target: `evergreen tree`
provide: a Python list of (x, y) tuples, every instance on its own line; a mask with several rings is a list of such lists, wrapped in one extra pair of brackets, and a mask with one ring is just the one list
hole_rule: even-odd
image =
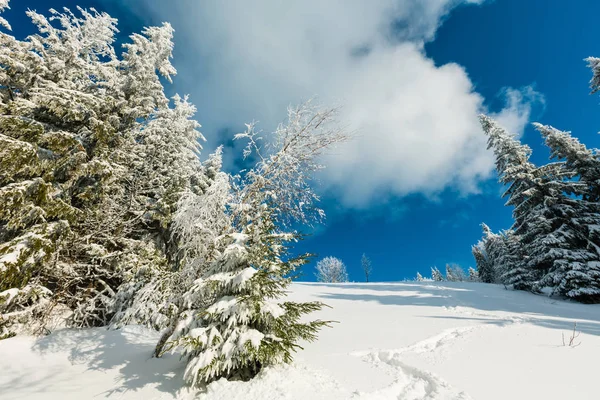
[(459, 266), (455, 264), (447, 264), (446, 267), (446, 280), (450, 282), (457, 282), (464, 281), (465, 279), (465, 275), (463, 269)]
[(473, 267), (469, 267), (468, 272), (469, 275), (468, 280), (471, 282), (477, 282), (480, 280), (479, 277), (477, 270), (476, 271)]
[[(308, 103), (290, 110), (288, 123), (278, 128), (269, 148), (273, 152), (265, 155), (251, 124), (246, 133), (236, 136), (249, 140), (245, 156), (257, 151), (258, 164), (235, 182), (227, 181), (214, 194), (221, 199), (228, 218), (227, 223), (210, 223), (217, 214), (208, 206), (197, 215), (198, 220), (188, 220), (192, 214), (182, 215), (183, 220), (176, 219), (175, 225), (182, 236), (181, 247), (186, 253), (181, 271), (189, 271), (190, 279), (181, 279), (183, 294), (168, 328), (157, 345), (155, 354), (159, 355), (170, 349), (180, 348), (188, 360), (185, 377), (190, 384), (207, 383), (222, 377), (247, 379), (253, 377), (263, 366), (291, 361), (292, 352), (299, 348), (298, 340), (314, 340), (317, 330), (328, 323), (323, 321), (301, 322), (303, 315), (323, 307), (320, 302), (296, 303), (281, 300), (295, 270), (308, 261), (309, 255), (290, 256), (287, 243), (300, 239), (297, 233), (288, 233), (284, 228), (288, 222), (304, 222), (322, 217), (322, 212), (313, 206), (317, 198), (308, 185), (312, 173), (321, 168), (316, 162), (324, 149), (348, 137), (332, 123), (333, 111), (317, 109)], [(185, 232), (221, 227), (204, 233), (211, 239), (212, 246), (203, 240), (198, 242)], [(209, 194), (217, 179), (204, 194)]]
[(418, 272), (417, 271), (416, 280), (416, 281), (420, 282), (424, 281), (424, 279), (422, 275)]
[(479, 241), (476, 245), (472, 246), (472, 253), (474, 257), (476, 263), (477, 273), (481, 281), (487, 283), (494, 283), (494, 277), (493, 270), (486, 253), (485, 252), (485, 247), (483, 242)]
[(197, 150), (197, 124), (190, 120), (194, 108), (186, 101), (175, 97), (175, 108), (169, 109), (157, 72), (168, 79), (175, 72), (169, 62), (172, 46), (170, 25), (145, 30), (145, 35), (134, 35), (123, 60), (118, 59), (113, 48), (116, 20), (103, 13), (79, 9), (80, 18), (66, 9), (62, 14), (53, 10), (50, 19), (32, 11), (28, 12), (40, 32), (22, 41), (0, 32), (0, 51), (3, 67), (0, 71), (0, 253), (0, 293), (7, 290), (11, 300), (0, 307), (5, 326), (15, 323), (30, 327), (31, 315), (38, 322), (55, 307), (71, 309), (70, 323), (76, 327), (107, 324), (115, 310), (115, 293), (131, 271), (165, 269), (165, 246), (170, 235), (166, 230), (179, 195), (185, 191), (194, 166), (190, 163)]
[(496, 253), (495, 260), (498, 279), (497, 282), (509, 285), (516, 289), (528, 290), (531, 286), (530, 276), (531, 274), (527, 264), (527, 258), (525, 255), (520, 237), (511, 230), (506, 230), (497, 235), (501, 245), (498, 246), (502, 251)]
[[(23, 303), (17, 300), (53, 297), (54, 301), (45, 304), (62, 303), (74, 308), (83, 297), (105, 296), (111, 292), (111, 250), (102, 244), (103, 237), (94, 236), (86, 228), (97, 221), (97, 213), (104, 208), (106, 196), (119, 190), (113, 185), (125, 171), (121, 151), (128, 138), (118, 132), (126, 121), (119, 120), (118, 93), (114, 91), (115, 57), (111, 44), (114, 40), (115, 21), (105, 14), (81, 10), (82, 18), (77, 18), (68, 11), (62, 14), (54, 11), (51, 20), (32, 11), (27, 12), (41, 32), (22, 42), (7, 34), (0, 33), (3, 67), (0, 73), (0, 159), (2, 172), (0, 178), (0, 291), (8, 290), (19, 295), (11, 297), (10, 308), (3, 310), (5, 323), (18, 323), (31, 328), (29, 317), (49, 313), (46, 306), (43, 310), (27, 301)], [(104, 307), (99, 307), (93, 318), (103, 319)], [(50, 23), (57, 19), (62, 27), (56, 28)], [(86, 240), (73, 240), (85, 236)]]
[(588, 66), (592, 71), (593, 75), (590, 82), (590, 86), (592, 90), (592, 93), (597, 93), (600, 89), (600, 58), (594, 57), (589, 57), (585, 60), (588, 62)]
[(432, 267), (431, 270), (431, 279), (434, 281), (443, 281), (444, 279), (441, 273), (437, 267)]
[(363, 254), (361, 258), (361, 266), (365, 274), (366, 282), (369, 282), (369, 277), (372, 271), (372, 264), (370, 259), (363, 252)]
[[(515, 221), (512, 230), (495, 238), (489, 237), (484, 242), (487, 257), (494, 269), (505, 270), (499, 275), (501, 281), (518, 289), (537, 291), (545, 287), (553, 288), (554, 292), (583, 301), (592, 301), (598, 293), (597, 247), (594, 242), (594, 229), (586, 226), (586, 222), (592, 227), (597, 225), (597, 202), (588, 201), (595, 198), (594, 155), (569, 135), (537, 124), (558, 162), (536, 167), (528, 161), (530, 150), (509, 135), (493, 121), (486, 117), (482, 117), (482, 124), (489, 137), (489, 146), (494, 149), (500, 181), (509, 186), (505, 194), (508, 198), (507, 205), (514, 206), (513, 214)], [(492, 249), (498, 250), (494, 255)]]
[(493, 233), (487, 225), (482, 223), (482, 227), (484, 236), (476, 245), (471, 248), (476, 262), (478, 276), (482, 282), (489, 283), (497, 283), (502, 272), (502, 268), (499, 262), (499, 257), (505, 250), (503, 241), (500, 235)]
[[(508, 198), (506, 205), (513, 206), (513, 217), (515, 221), (513, 227), (514, 233), (518, 235), (523, 246), (524, 254), (523, 258), (524, 262), (511, 266), (507, 283), (513, 285), (514, 289), (529, 290), (536, 290), (538, 280), (543, 276), (548, 265), (544, 257), (548, 257), (551, 253), (547, 236), (552, 234), (551, 226), (545, 223), (544, 218), (549, 216), (546, 205), (556, 203), (557, 199), (563, 200), (560, 182), (563, 177), (559, 165), (553, 164), (538, 168), (529, 161), (531, 151), (529, 147), (522, 144), (489, 117), (481, 116), (480, 120), (484, 131), (488, 136), (488, 147), (493, 149), (496, 157), (496, 167), (499, 177), (499, 181), (508, 186), (503, 196)], [(501, 237), (499, 246), (494, 246), (498, 254), (488, 254), (492, 267), (499, 254), (505, 253), (503, 240)], [(484, 281), (488, 278), (480, 273), (480, 278)]]
[(556, 231), (550, 239), (555, 249), (552, 261), (539, 285), (553, 287), (556, 293), (584, 302), (597, 301), (600, 297), (600, 251), (598, 231), (600, 224), (600, 206), (598, 202), (600, 193), (600, 163), (595, 152), (589, 150), (575, 138), (569, 134), (548, 126), (535, 124), (551, 151), (551, 156), (565, 162), (561, 164), (565, 176), (576, 179), (568, 179), (563, 182), (561, 201), (551, 206), (552, 214), (546, 222), (551, 224)]

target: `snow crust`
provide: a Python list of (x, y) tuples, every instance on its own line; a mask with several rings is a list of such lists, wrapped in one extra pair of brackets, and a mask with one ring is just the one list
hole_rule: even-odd
[[(130, 326), (120, 330), (93, 329), (79, 330), (60, 330), (42, 338), (22, 336), (0, 341), (0, 399), (80, 399), (84, 398), (233, 400), (239, 399), (408, 400), (444, 400), (567, 399), (590, 400), (598, 398), (596, 360), (600, 359), (600, 306), (572, 303), (521, 292), (507, 291), (502, 286), (474, 283), (421, 282), (417, 283), (397, 283), (293, 284), (289, 296), (292, 301), (320, 300), (331, 306), (310, 317), (339, 321), (332, 328), (323, 330), (317, 343), (302, 343), (306, 350), (298, 352), (292, 365), (266, 368), (250, 383), (220, 380), (200, 389), (190, 389), (183, 384), (185, 365), (177, 354), (167, 354), (161, 359), (150, 358), (159, 334), (140, 327)], [(249, 342), (254, 346), (259, 339), (255, 331), (240, 332), (238, 344)], [(579, 346), (562, 346), (562, 335), (570, 338), (575, 321)], [(206, 337), (209, 333), (199, 329), (193, 336)]]

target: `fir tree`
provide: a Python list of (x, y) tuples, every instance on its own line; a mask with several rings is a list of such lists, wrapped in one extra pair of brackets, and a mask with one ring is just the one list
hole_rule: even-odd
[[(545, 201), (560, 194), (557, 184), (561, 178), (558, 166), (552, 165), (538, 168), (529, 161), (531, 151), (529, 147), (522, 144), (494, 121), (488, 117), (482, 115), (480, 118), (484, 131), (488, 136), (488, 147), (493, 149), (496, 157), (496, 168), (498, 172), (500, 182), (508, 186), (503, 196), (508, 198), (506, 205), (514, 207), (513, 212), (514, 223), (513, 230), (520, 238), (527, 262), (511, 266), (508, 281), (515, 289), (530, 290), (535, 290), (537, 281), (543, 276), (545, 265), (539, 263), (544, 254), (548, 254), (550, 248), (546, 247), (546, 235), (551, 234), (548, 227), (543, 226), (544, 220), (534, 215), (544, 210)], [(503, 239), (499, 238), (498, 245), (491, 246), (497, 254), (490, 254), (489, 243), (486, 250), (492, 269), (499, 255), (504, 252)], [(480, 278), (485, 282), (488, 278), (480, 272)]]
[[(144, 35), (134, 35), (124, 60), (118, 60), (113, 47), (117, 21), (104, 13), (79, 9), (80, 18), (65, 8), (63, 14), (52, 10), (50, 19), (33, 11), (27, 12), (40, 31), (23, 41), (0, 32), (2, 67), (0, 74), (0, 290), (19, 291), (19, 296), (10, 296), (10, 310), (4, 302), (4, 324), (18, 314), (21, 325), (27, 325), (27, 315), (47, 315), (53, 305), (71, 308), (70, 324), (77, 326), (104, 325), (114, 314), (116, 291), (132, 271), (164, 269), (167, 262), (164, 248), (170, 234), (165, 231), (178, 198), (192, 183), (186, 183), (195, 167), (188, 164), (196, 154), (196, 123), (190, 120), (194, 108), (185, 101), (175, 97), (175, 108), (169, 109), (157, 72), (168, 78), (175, 72), (169, 62), (172, 46), (170, 27), (148, 28)], [(149, 171), (147, 165), (159, 166), (154, 150), (164, 146), (160, 164), (171, 168), (167, 177), (160, 175), (167, 170)], [(51, 298), (44, 307), (32, 306), (30, 299), (21, 305), (18, 299)]]
[(450, 282), (457, 282), (464, 281), (465, 279), (465, 275), (463, 269), (459, 266), (455, 264), (447, 264), (446, 267), (446, 280)]
[(482, 124), (489, 137), (489, 145), (494, 149), (500, 181), (509, 186), (505, 194), (508, 198), (507, 205), (514, 206), (513, 214), (515, 221), (512, 230), (493, 238), (489, 235), (484, 243), (487, 258), (495, 270), (503, 270), (499, 275), (502, 282), (518, 289), (537, 291), (545, 287), (551, 287), (556, 293), (584, 301), (591, 300), (598, 295), (597, 247), (594, 242), (593, 226), (597, 224), (596, 202), (588, 201), (595, 198), (594, 155), (569, 135), (537, 124), (553, 154), (560, 161), (537, 168), (528, 161), (530, 150), (509, 135), (490, 118), (482, 117)]
[[(600, 163), (595, 153), (587, 148), (568, 133), (540, 124), (535, 124), (551, 151), (551, 157), (565, 162), (561, 164), (565, 176), (569, 178), (562, 182), (562, 196), (548, 210), (545, 215), (555, 231), (550, 239), (555, 249), (552, 255), (552, 263), (548, 268), (539, 286), (551, 286), (556, 293), (585, 302), (593, 302), (600, 298), (600, 251), (597, 228), (600, 224), (600, 207), (598, 202), (600, 193)], [(565, 195), (576, 195), (574, 199)], [(551, 209), (553, 215), (548, 215)]]
[(431, 279), (434, 281), (442, 281), (444, 280), (443, 276), (437, 267), (432, 267), (431, 270)]
[[(221, 232), (211, 228), (206, 234), (211, 238), (217, 235), (210, 246), (203, 240), (188, 245), (184, 233), (181, 247), (187, 254), (180, 271), (189, 271), (190, 279), (184, 279), (182, 300), (157, 346), (155, 354), (159, 355), (170, 349), (180, 348), (189, 361), (184, 378), (192, 384), (210, 382), (221, 377), (247, 379), (253, 377), (263, 366), (291, 361), (292, 353), (299, 348), (298, 340), (314, 340), (317, 330), (328, 323), (323, 321), (301, 322), (301, 316), (323, 307), (320, 302), (296, 303), (281, 300), (295, 270), (308, 261), (309, 255), (290, 256), (287, 244), (300, 238), (297, 233), (289, 233), (284, 229), (288, 222), (304, 222), (322, 217), (322, 212), (313, 206), (317, 198), (308, 185), (312, 173), (322, 167), (316, 162), (323, 150), (348, 137), (332, 123), (333, 111), (317, 109), (309, 103), (290, 110), (288, 123), (279, 127), (270, 146), (271, 153), (266, 155), (251, 124), (246, 133), (236, 136), (248, 140), (247, 156), (254, 152), (258, 153), (258, 164), (235, 182), (227, 181), (230, 190), (219, 190), (215, 193), (220, 199), (227, 198), (225, 208), (228, 219)], [(202, 230), (209, 226), (217, 227), (221, 224), (207, 224), (216, 214), (207, 205), (206, 212), (200, 214), (198, 220), (185, 219), (174, 224), (187, 230)]]
[(418, 272), (417, 273), (415, 280), (419, 282), (425, 281), (424, 280), (424, 279), (422, 275)]
[(468, 280), (471, 282), (476, 282), (480, 281), (478, 273), (473, 267), (469, 267), (468, 271), (469, 277), (468, 275)]

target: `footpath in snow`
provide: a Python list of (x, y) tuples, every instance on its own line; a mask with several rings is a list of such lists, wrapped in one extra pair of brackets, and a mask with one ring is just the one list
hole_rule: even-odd
[[(192, 399), (215, 400), (253, 399), (262, 400), (280, 399), (441, 400), (459, 399), (500, 400), (560, 399), (597, 400), (600, 396), (597, 386), (597, 362), (600, 358), (600, 305), (587, 305), (565, 302), (521, 292), (508, 291), (495, 284), (445, 283), (293, 284), (289, 296), (294, 300), (320, 300), (331, 306), (310, 317), (337, 321), (332, 328), (322, 330), (318, 342), (306, 344), (293, 365), (264, 369), (258, 377), (249, 382), (218, 381), (201, 390), (188, 388), (183, 385), (182, 376), (184, 365), (177, 354), (170, 354), (161, 359), (150, 358), (158, 334), (139, 327), (129, 327), (116, 332), (101, 328), (84, 330), (61, 330), (43, 338), (17, 337), (0, 341), (0, 400), (47, 399)], [(574, 347), (563, 346), (563, 335), (568, 343), (575, 322), (578, 334)]]

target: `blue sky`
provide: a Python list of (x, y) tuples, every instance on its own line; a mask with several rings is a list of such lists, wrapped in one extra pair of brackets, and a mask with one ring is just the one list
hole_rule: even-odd
[[(496, 231), (511, 225), (510, 211), (499, 197), (501, 190), (489, 168), (491, 159), (473, 122), (478, 110), (495, 114), (534, 148), (533, 162), (544, 163), (548, 154), (527, 122), (538, 121), (572, 132), (590, 147), (599, 147), (597, 132), (600, 128), (599, 96), (589, 95), (588, 82), (591, 76), (582, 59), (600, 54), (599, 2), (591, 0), (568, 2), (553, 0), (498, 0), (466, 5), (458, 1), (377, 0), (367, 10), (364, 2), (328, 1), (326, 6), (291, 7), (283, 11), (268, 0), (258, 0), (252, 10), (238, 2), (227, 9), (215, 1), (172, 0), (161, 4), (151, 0), (13, 0), (6, 16), (18, 36), (31, 32), (23, 13), (27, 7), (41, 12), (51, 7), (94, 7), (118, 18), (122, 36), (167, 19), (176, 28), (174, 64), (180, 73), (169, 92), (190, 93), (199, 110), (198, 118), (208, 139), (207, 152), (221, 143), (228, 145), (230, 162), (236, 158), (230, 135), (256, 117), (266, 130), (285, 117), (285, 106), (317, 94), (323, 102), (333, 101), (346, 107), (349, 124), (360, 134), (355, 147), (344, 148), (330, 158), (330, 171), (321, 178), (322, 205), (328, 215), (328, 221), (298, 246), (297, 250), (341, 258), (347, 264), (351, 280), (361, 281), (360, 256), (364, 252), (373, 260), (373, 280), (394, 282), (452, 261), (466, 267), (474, 264), (469, 248), (481, 237), (480, 223), (484, 221)], [(306, 270), (305, 279), (313, 280), (311, 267)], [(308, 14), (314, 8), (319, 15)]]

